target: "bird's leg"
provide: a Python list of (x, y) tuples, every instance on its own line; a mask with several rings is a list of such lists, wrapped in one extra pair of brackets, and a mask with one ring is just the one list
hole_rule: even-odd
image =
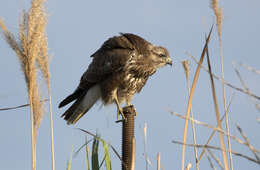
[[(121, 114), (121, 115), (124, 121), (125, 119), (125, 115), (124, 117), (123, 109), (121, 107), (117, 98), (117, 95), (115, 95), (114, 100), (117, 106), (118, 112), (117, 111), (118, 114), (117, 115)], [(117, 117), (118, 119), (118, 116)]]
[(126, 102), (127, 106), (131, 106), (132, 105), (130, 100), (126, 100)]

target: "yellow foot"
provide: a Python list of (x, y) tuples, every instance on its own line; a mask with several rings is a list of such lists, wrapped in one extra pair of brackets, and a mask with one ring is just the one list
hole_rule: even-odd
[(135, 108), (133, 108), (135, 112), (135, 116), (139, 115), (138, 114), (138, 113)]
[(123, 120), (125, 120), (126, 119), (123, 112), (123, 109), (120, 107), (118, 110), (118, 115), (121, 114)]
[(128, 107), (134, 108), (133, 109), (135, 113), (135, 116), (137, 116), (137, 112), (135, 107), (133, 107), (135, 106), (131, 104), (129, 105), (125, 106)]
[[(126, 121), (126, 119), (123, 112), (122, 108), (120, 107), (117, 111), (117, 119), (116, 123), (123, 122), (121, 121)], [(119, 120), (119, 116), (121, 114), (122, 118), (123, 119)]]

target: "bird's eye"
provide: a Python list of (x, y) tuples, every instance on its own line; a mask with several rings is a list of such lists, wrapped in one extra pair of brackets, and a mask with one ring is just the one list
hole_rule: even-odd
[(159, 57), (163, 57), (162, 58), (167, 56), (163, 54), (159, 54)]

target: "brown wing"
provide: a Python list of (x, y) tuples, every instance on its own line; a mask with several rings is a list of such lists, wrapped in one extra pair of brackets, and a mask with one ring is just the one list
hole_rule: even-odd
[(89, 66), (85, 73), (82, 75), (79, 86), (77, 88), (74, 92), (66, 98), (59, 104), (59, 108), (64, 106), (73, 101), (84, 96), (89, 89), (96, 84), (104, 80), (109, 77), (112, 73), (117, 72), (122, 70), (126, 63), (129, 58), (133, 52), (135, 50), (133, 45), (128, 39), (123, 36), (118, 36), (120, 37), (114, 37), (107, 40), (98, 51), (94, 53), (91, 57), (93, 57), (92, 63)]

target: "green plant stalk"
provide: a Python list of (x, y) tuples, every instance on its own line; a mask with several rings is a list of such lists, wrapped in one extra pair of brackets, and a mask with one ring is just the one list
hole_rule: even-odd
[(86, 154), (86, 164), (87, 170), (90, 170), (89, 157), (89, 152), (87, 144), (85, 148)]
[(92, 160), (92, 170), (99, 170), (99, 166), (98, 155), (98, 151), (99, 143), (98, 139), (95, 138), (92, 145), (92, 158), (91, 156)]
[(107, 143), (103, 140), (101, 140), (101, 142), (103, 145), (104, 150), (105, 160), (106, 169), (108, 170), (112, 170), (111, 161), (109, 153), (109, 149)]

